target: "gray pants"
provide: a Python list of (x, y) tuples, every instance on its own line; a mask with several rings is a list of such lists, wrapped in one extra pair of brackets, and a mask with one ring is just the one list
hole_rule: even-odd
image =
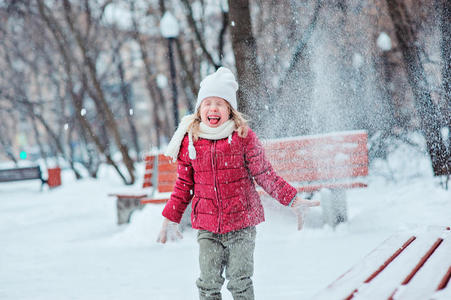
[(199, 254), (200, 276), (196, 283), (199, 290), (199, 295), (201, 300), (221, 300), (221, 289), (225, 279), (222, 274), (225, 268), (225, 276), (229, 281), (227, 285), (228, 290), (232, 293), (234, 300), (254, 300), (254, 295), (253, 286), (251, 278), (253, 274), (253, 257), (255, 246), (256, 231), (255, 227), (250, 227), (239, 230), (223, 234), (216, 234), (203, 230), (198, 231)]

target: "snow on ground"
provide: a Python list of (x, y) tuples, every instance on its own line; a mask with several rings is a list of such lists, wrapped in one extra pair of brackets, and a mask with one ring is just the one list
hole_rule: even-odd
[[(131, 225), (116, 226), (115, 200), (107, 195), (122, 184), (109, 169), (102, 169), (98, 180), (86, 179), (76, 182), (69, 171), (64, 171), (63, 186), (52, 190), (39, 191), (39, 181), (0, 184), (0, 299), (109, 299), (197, 299), (196, 279), (198, 275), (196, 231), (184, 230), (184, 240), (164, 245), (155, 243), (161, 222), (161, 205), (149, 205), (134, 214)], [(309, 224), (299, 233), (290, 211), (279, 209), (266, 209), (266, 222), (257, 227), (257, 241), (255, 253), (255, 274), (254, 279), (256, 299), (308, 299), (351, 267), (392, 233), (430, 225), (451, 225), (451, 190), (444, 190), (439, 184), (439, 179), (432, 177), (429, 162), (425, 156), (407, 147), (399, 147), (387, 162), (379, 161), (372, 164), (368, 188), (348, 191), (349, 222), (333, 230), (320, 224), (321, 208), (315, 208), (311, 211)], [(223, 299), (233, 299), (224, 287)]]

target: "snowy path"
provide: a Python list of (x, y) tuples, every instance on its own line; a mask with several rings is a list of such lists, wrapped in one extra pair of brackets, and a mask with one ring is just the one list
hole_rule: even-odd
[[(87, 180), (76, 182), (66, 175), (62, 187), (51, 191), (39, 192), (39, 182), (8, 183), (0, 185), (0, 299), (181, 299), (197, 299), (196, 279), (198, 275), (197, 258), (197, 247), (194, 230), (185, 231), (182, 241), (165, 245), (155, 243), (161, 221), (160, 212), (163, 206), (148, 206), (142, 211), (136, 213), (130, 225), (121, 227), (116, 226), (114, 199), (105, 196), (118, 185), (113, 176), (103, 176), (99, 181)], [(294, 217), (281, 211), (266, 210), (267, 222), (258, 226), (254, 280), (257, 299), (308, 299), (348, 269), (393, 232), (424, 225), (451, 225), (451, 192), (439, 188), (433, 179), (426, 176), (392, 185), (379, 178), (371, 178), (370, 188), (350, 191), (348, 197), (350, 221), (334, 231), (329, 228), (311, 225), (301, 232), (297, 232)], [(232, 299), (229, 293), (224, 289), (224, 299)], [(320, 209), (311, 211), (313, 216), (319, 216)]]

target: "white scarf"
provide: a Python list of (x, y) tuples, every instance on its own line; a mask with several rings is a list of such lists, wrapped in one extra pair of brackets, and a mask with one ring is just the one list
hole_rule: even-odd
[[(188, 148), (189, 152), (189, 156), (192, 160), (196, 158), (196, 151), (193, 142), (192, 133), (190, 129), (189, 133), (188, 130), (189, 126), (193, 123), (196, 117), (192, 114), (186, 116), (182, 119), (164, 153), (164, 155), (171, 157), (173, 162), (176, 162), (180, 148), (182, 142), (185, 135), (188, 132), (189, 145)], [(200, 131), (199, 133), (199, 137), (211, 140), (217, 140), (222, 139), (228, 137), (228, 142), (231, 143), (232, 141), (232, 133), (236, 130), (235, 123), (231, 120), (229, 120), (224, 123), (218, 127), (214, 128), (207, 125), (201, 122), (199, 127)]]

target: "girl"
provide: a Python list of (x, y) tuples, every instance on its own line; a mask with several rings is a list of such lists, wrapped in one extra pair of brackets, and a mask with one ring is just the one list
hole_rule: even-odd
[(253, 274), (253, 257), (256, 233), (255, 226), (264, 221), (264, 212), (259, 196), (255, 189), (254, 180), (270, 195), (284, 205), (293, 207), (302, 225), (301, 212), (303, 207), (320, 205), (318, 202), (302, 200), (296, 196), (297, 190), (276, 174), (264, 155), (263, 148), (256, 135), (248, 126), (242, 115), (237, 110), (236, 92), (238, 85), (233, 74), (229, 69), (221, 67), (214, 73), (206, 77), (201, 83), (194, 114), (183, 118), (168, 146), (165, 154), (178, 162), (178, 176), (173, 192), (162, 213), (165, 217), (158, 241), (165, 244), (168, 234), (182, 237), (176, 228), (188, 204), (192, 201), (192, 225), (198, 232), (200, 276), (196, 282), (199, 291), (200, 299), (221, 299), (221, 288), (224, 282), (223, 270), (229, 282), (227, 287), (235, 299), (254, 299), (253, 285), (251, 278)]

